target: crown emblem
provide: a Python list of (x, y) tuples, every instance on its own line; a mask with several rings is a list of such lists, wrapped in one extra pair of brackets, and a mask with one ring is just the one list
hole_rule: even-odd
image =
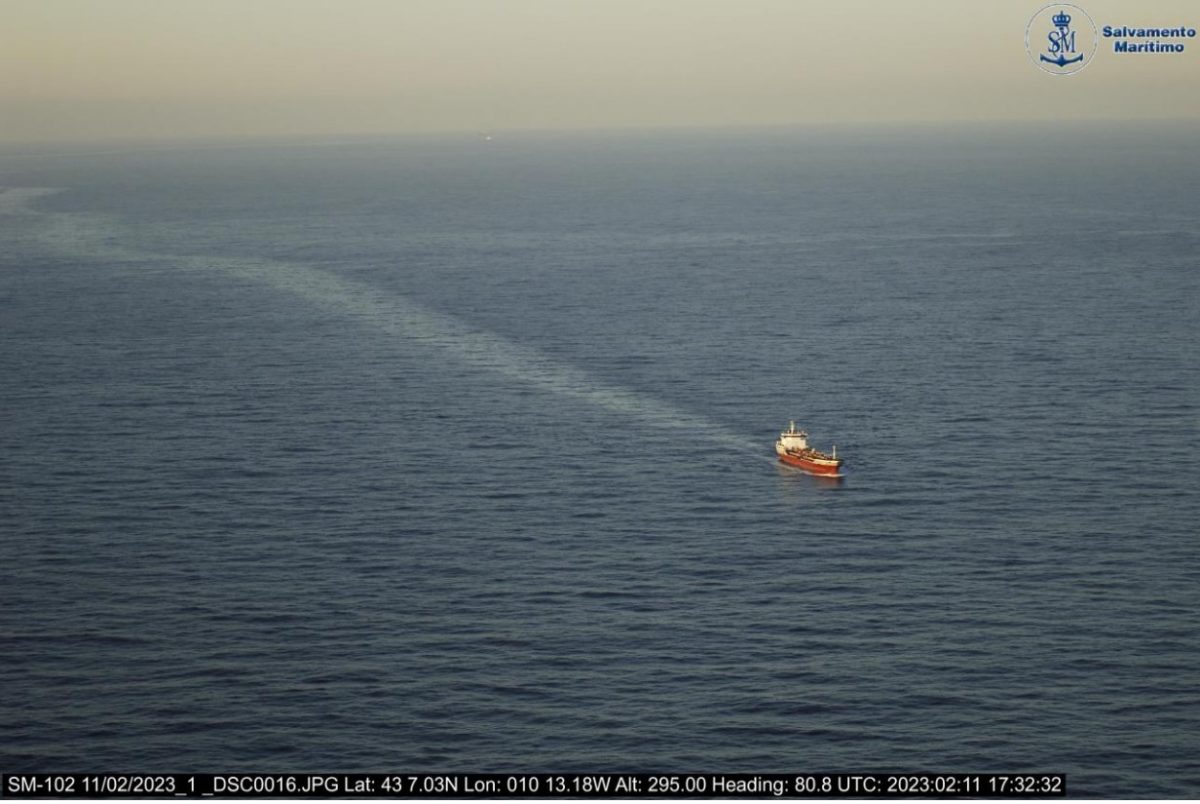
[[(1044, 71), (1057, 75), (1066, 75), (1077, 71), (1090, 61), (1098, 46), (1098, 31), (1090, 16), (1081, 8), (1066, 2), (1054, 2), (1035, 13), (1026, 27), (1026, 49), (1034, 63)], [(1040, 37), (1042, 43), (1040, 55), (1036, 44)], [(1082, 26), (1079, 31), (1071, 25)]]

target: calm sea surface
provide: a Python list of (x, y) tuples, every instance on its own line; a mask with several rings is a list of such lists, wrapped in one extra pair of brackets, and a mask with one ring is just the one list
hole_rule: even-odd
[[(1073, 795), (1198, 796), (1200, 779), (1200, 129), (1090, 127), (1049, 132), (1013, 129), (577, 134), (224, 147), (15, 149), (0, 150), (0, 767), (4, 769), (220, 771), (1063, 771)], [(846, 459), (846, 480), (835, 486), (775, 465), (771, 443), (790, 418)]]

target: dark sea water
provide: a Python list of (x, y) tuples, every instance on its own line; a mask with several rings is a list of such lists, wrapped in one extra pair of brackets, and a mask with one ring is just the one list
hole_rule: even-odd
[[(1200, 128), (998, 128), (557, 134), (228, 147), (6, 148), (0, 159), (0, 384), (0, 770), (15, 771), (1063, 771), (1072, 795), (1200, 796)], [(771, 443), (790, 418), (847, 460), (844, 482), (820, 481), (774, 463)]]

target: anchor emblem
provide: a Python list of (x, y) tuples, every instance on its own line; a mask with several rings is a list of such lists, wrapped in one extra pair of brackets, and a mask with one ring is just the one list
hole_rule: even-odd
[(1070, 58), (1065, 57), (1067, 53), (1075, 53), (1075, 32), (1069, 29), (1071, 18), (1065, 11), (1061, 11), (1052, 17), (1052, 21), (1057, 30), (1051, 30), (1047, 37), (1049, 44), (1046, 50), (1052, 54), (1057, 54), (1057, 58), (1052, 58), (1044, 54), (1040, 54), (1040, 60), (1061, 67), (1077, 62), (1082, 62), (1084, 58), (1083, 54)]

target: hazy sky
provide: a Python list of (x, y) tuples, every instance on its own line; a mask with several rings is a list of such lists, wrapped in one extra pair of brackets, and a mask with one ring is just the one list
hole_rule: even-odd
[[(1025, 24), (1044, 3), (1039, 0), (273, 0), (0, 0), (0, 141), (39, 141), (120, 137), (180, 137), (353, 134), (415, 131), (900, 121), (1200, 118), (1200, 37), (1185, 41), (1187, 52), (1173, 55), (1119, 55), (1103, 37), (1097, 59), (1077, 76), (1053, 77), (1033, 67), (1024, 49)], [(1098, 25), (1200, 26), (1200, 3), (1193, 0), (1076, 0)]]

